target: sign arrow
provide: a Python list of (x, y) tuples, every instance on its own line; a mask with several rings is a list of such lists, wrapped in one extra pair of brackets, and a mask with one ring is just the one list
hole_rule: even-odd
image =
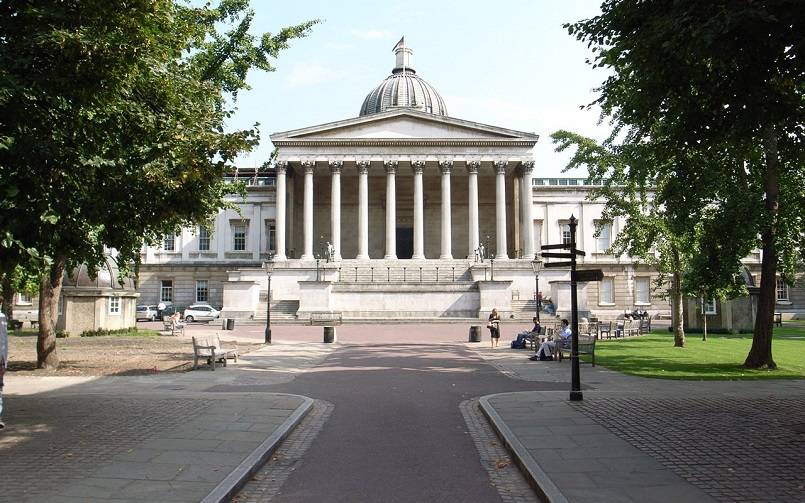
[(574, 253), (542, 253), (541, 256), (547, 258), (573, 258), (575, 254), (575, 256), (586, 256), (585, 251), (578, 250)]
[(573, 264), (573, 262), (565, 261), (567, 262), (557, 262), (545, 263), (544, 262), (543, 267), (548, 268), (571, 267)]
[(603, 271), (599, 269), (594, 270), (579, 270), (571, 272), (571, 280), (579, 282), (598, 282), (603, 280), (604, 276)]
[(544, 250), (565, 249), (569, 249), (571, 248), (570, 244), (554, 244), (552, 245), (545, 245), (541, 246), (541, 249)]

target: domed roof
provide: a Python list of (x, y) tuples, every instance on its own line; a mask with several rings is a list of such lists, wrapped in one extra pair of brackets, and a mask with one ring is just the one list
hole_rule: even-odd
[(408, 108), (433, 114), (447, 116), (447, 111), (443, 99), (435, 89), (427, 82), (417, 75), (412, 65), (412, 50), (404, 46), (403, 38), (395, 48), (396, 63), (391, 75), (389, 76), (367, 95), (362, 105), (359, 116), (364, 116), (404, 108)]
[(121, 277), (116, 261), (110, 257), (108, 257), (94, 273), (88, 269), (86, 265), (82, 264), (72, 270), (69, 274), (66, 271), (63, 282), (63, 287), (74, 288), (108, 288), (122, 290), (135, 290), (134, 280), (130, 277)]

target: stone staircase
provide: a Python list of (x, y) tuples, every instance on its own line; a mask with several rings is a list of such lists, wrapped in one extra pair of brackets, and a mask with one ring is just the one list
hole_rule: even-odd
[[(271, 312), (272, 322), (277, 321), (296, 321), (296, 316), (299, 306), (299, 301), (295, 300), (278, 300), (271, 303)], [(261, 291), (260, 300), (254, 316), (254, 321), (266, 321), (266, 293)]]

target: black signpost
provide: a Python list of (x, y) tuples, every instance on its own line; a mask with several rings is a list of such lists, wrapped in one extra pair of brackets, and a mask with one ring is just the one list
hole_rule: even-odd
[[(584, 251), (576, 249), (576, 238), (577, 220), (572, 214), (569, 220), (570, 236), (570, 243), (541, 246), (543, 258), (551, 258), (570, 259), (568, 261), (544, 263), (545, 268), (571, 267), (571, 328), (572, 332), (571, 345), (571, 389), (569, 399), (574, 402), (584, 400), (580, 385), (580, 373), (578, 351), (578, 309), (577, 282), (601, 281), (604, 272), (600, 270), (588, 270), (576, 271), (577, 256), (586, 256)], [(544, 250), (569, 250), (566, 252), (544, 252)]]

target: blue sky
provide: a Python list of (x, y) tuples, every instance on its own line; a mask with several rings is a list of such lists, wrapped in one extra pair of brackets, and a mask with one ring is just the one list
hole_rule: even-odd
[[(555, 152), (548, 135), (558, 129), (567, 129), (598, 138), (606, 136), (607, 126), (598, 126), (598, 111), (583, 111), (578, 108), (594, 100), (594, 89), (606, 76), (603, 70), (590, 68), (584, 61), (590, 54), (585, 45), (570, 37), (560, 24), (597, 15), (599, 2), (592, 0), (469, 0), (345, 1), (301, 0), (290, 2), (255, 0), (255, 31), (276, 32), (281, 27), (318, 17), (322, 21), (306, 39), (294, 41), (276, 62), (276, 72), (254, 72), (249, 79), (252, 89), (239, 95), (237, 115), (230, 121), (231, 127), (246, 128), (259, 121), (263, 141), (253, 153), (239, 162), (243, 167), (263, 163), (273, 148), (268, 137), (270, 133), (355, 117), (365, 96), (390, 73), (394, 62), (392, 48), (403, 34), (407, 45), (414, 51), (414, 66), (418, 74), (434, 86), (444, 98), (450, 116), (540, 134), (540, 140), (535, 150), (535, 176), (559, 176), (568, 158)], [(584, 176), (584, 170), (566, 174)]]

